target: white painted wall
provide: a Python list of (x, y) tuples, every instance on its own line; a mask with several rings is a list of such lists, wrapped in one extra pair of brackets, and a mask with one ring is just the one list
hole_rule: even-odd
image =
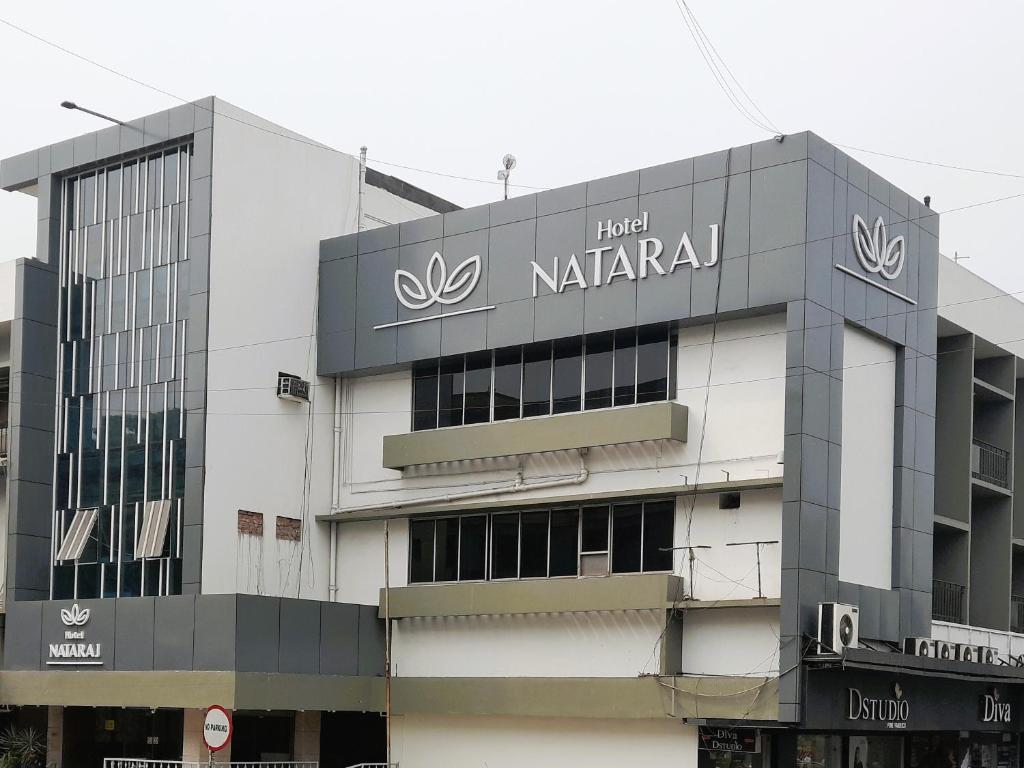
[[(356, 230), (358, 161), (351, 156), (275, 134), (289, 132), (218, 99), (214, 126), (210, 285), (207, 434), (202, 590), (209, 593), (245, 592), (327, 599), (328, 585), (329, 533), (313, 516), (330, 508), (334, 402), (333, 380), (316, 378), (316, 293), (320, 240)], [(426, 214), (380, 190), (364, 198), (364, 211), (390, 221)], [(277, 372), (295, 373), (312, 383), (310, 404), (298, 404), (276, 398)], [(240, 508), (264, 514), (264, 536), (260, 542), (237, 533), (237, 512)], [(275, 539), (276, 516), (303, 519), (302, 544)]]
[(896, 352), (894, 346), (848, 324), (844, 329), (842, 420), (839, 577), (843, 581), (886, 589), (892, 586), (893, 459), (894, 455)]
[(1009, 654), (1016, 656), (1024, 655), (1024, 635), (1005, 631), (1000, 631), (944, 622), (932, 621), (931, 638), (962, 644), (982, 645), (996, 648), (1003, 659), (1007, 658)]
[(672, 766), (678, 768), (693, 768), (697, 763), (697, 728), (674, 720), (629, 720), (505, 717), (411, 716), (406, 715), (393, 719), (393, 759), (405, 768), (525, 768), (576, 768), (622, 768), (626, 766)]
[(403, 619), (394, 623), (393, 648), (397, 676), (411, 677), (634, 677), (643, 672), (656, 673), (659, 667), (664, 611), (642, 610), (575, 613), (503, 615)]
[(694, 675), (728, 675), (777, 676), (779, 667), (779, 608), (726, 608), (688, 611), (683, 618), (682, 659), (682, 672)]
[[(338, 583), (336, 602), (378, 605), (380, 589), (385, 585), (384, 521), (362, 521), (345, 524), (338, 541), (337, 562)], [(408, 519), (396, 519), (389, 522), (390, 557), (389, 585), (396, 587), (406, 586), (408, 582)]]
[(959, 326), (1001, 346), (1011, 353), (1024, 356), (1024, 342), (1018, 329), (1024, 326), (1024, 303), (1016, 296), (1007, 294), (1004, 290), (985, 280), (962, 265), (946, 257), (939, 257), (938, 314)]

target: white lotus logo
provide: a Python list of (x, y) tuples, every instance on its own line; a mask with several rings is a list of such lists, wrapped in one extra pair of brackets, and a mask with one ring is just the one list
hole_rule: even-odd
[(66, 626), (82, 626), (88, 621), (90, 614), (90, 609), (81, 609), (76, 602), (71, 609), (61, 609), (60, 612), (61, 619)]
[(856, 255), (862, 267), (870, 273), (879, 274), (887, 280), (892, 280), (899, 276), (904, 266), (906, 246), (904, 236), (898, 236), (889, 241), (887, 237), (885, 225), (881, 216), (876, 219), (873, 232), (869, 231), (868, 225), (860, 215), (855, 214), (853, 218), (853, 237)]
[(435, 251), (428, 262), (425, 285), (414, 275), (406, 270), (398, 269), (394, 275), (394, 288), (397, 298), (405, 307), (415, 310), (425, 309), (436, 303), (447, 305), (455, 304), (465, 299), (475, 289), (481, 274), (481, 259), (479, 254), (469, 258), (457, 266), (449, 276), (447, 267), (440, 253)]

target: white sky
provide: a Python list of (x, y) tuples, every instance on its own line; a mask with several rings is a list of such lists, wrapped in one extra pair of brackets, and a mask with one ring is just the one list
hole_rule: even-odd
[[(505, 152), (518, 156), (512, 181), (547, 188), (767, 138), (732, 108), (696, 51), (673, 0), (504, 2), (475, 0), (307, 2), (33, 3), (22, 1), (0, 5), (0, 17), (118, 70), (189, 100), (212, 94), (327, 144), (354, 153), (365, 143), (372, 158), (491, 180)], [(956, 165), (1024, 174), (1021, 151), (1024, 2), (880, 2), (690, 0), (690, 5), (726, 62), (761, 108), (787, 133), (811, 129), (833, 142)], [(126, 120), (181, 103), (84, 63), (0, 25), (0, 71), (4, 72), (0, 128), (2, 158), (104, 126), (102, 120), (58, 108), (64, 98)], [(1009, 291), (1024, 291), (1018, 223), (1024, 214), (1024, 197), (942, 217), (942, 251), (971, 257), (963, 264)], [(939, 211), (1024, 192), (1024, 181), (943, 169), (851, 153), (919, 199), (929, 193)], [(35, 200), (0, 191), (0, 261), (34, 253)], [(501, 187), (376, 166), (464, 206), (499, 198)]]

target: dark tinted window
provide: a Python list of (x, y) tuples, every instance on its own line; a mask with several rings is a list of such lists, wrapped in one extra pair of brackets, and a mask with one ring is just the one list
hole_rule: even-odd
[(609, 509), (607, 505), (599, 506), (584, 507), (582, 513), (581, 538), (581, 547), (583, 552), (600, 552), (608, 550), (608, 539), (609, 527), (608, 523)]
[(670, 571), (673, 567), (673, 552), (669, 549), (673, 546), (674, 502), (670, 500), (649, 503), (644, 504), (643, 539), (643, 571)]
[(494, 383), (494, 419), (498, 421), (520, 417), (520, 411), (522, 376), (522, 349), (517, 347), (498, 350), (495, 353)]
[(437, 361), (426, 364), (419, 365), (414, 369), (413, 424), (413, 430), (432, 429), (437, 427), (437, 404), (438, 390)]
[(612, 403), (613, 337), (613, 333), (594, 334), (587, 337), (586, 342), (585, 389), (585, 409), (590, 409), (611, 407)]
[(615, 331), (614, 342), (615, 346), (614, 361), (614, 402), (615, 406), (628, 405), (635, 403), (636, 377), (636, 329), (631, 329)]
[(74, 564), (69, 564), (65, 565), (56, 565), (53, 569), (53, 595), (54, 599), (69, 599), (74, 597), (74, 584), (75, 568)]
[(465, 392), (465, 414), (464, 423), (469, 424), (490, 422), (491, 364), (491, 352), (483, 352), (466, 355)]
[(521, 514), (521, 539), (520, 578), (547, 576), (548, 546), (548, 512), (530, 512)]
[(492, 531), (491, 578), (495, 579), (514, 578), (518, 575), (519, 514), (506, 514), (492, 516)]
[(524, 351), (523, 376), (523, 417), (546, 415), (550, 413), (551, 376), (551, 345), (542, 343), (525, 346)]
[(550, 562), (549, 575), (553, 577), (558, 576), (577, 576), (578, 563), (579, 510), (574, 509), (553, 510), (551, 514), (550, 533)]
[(641, 536), (642, 504), (618, 504), (613, 507), (612, 528), (612, 571), (616, 573), (637, 572), (641, 570)]
[(641, 403), (665, 400), (667, 396), (668, 384), (668, 330), (666, 326), (650, 326), (639, 329), (638, 334), (637, 359), (637, 402)]
[(133, 562), (124, 562), (121, 566), (121, 586), (120, 593), (122, 597), (136, 597), (141, 595), (141, 561), (135, 561)]
[(435, 581), (456, 581), (458, 577), (459, 518), (447, 518), (436, 520), (435, 549)]
[(553, 395), (553, 413), (571, 412), (580, 410), (581, 400), (582, 358), (582, 338), (559, 339), (554, 344)]
[(483, 580), (486, 575), (486, 538), (487, 516), (481, 515), (461, 518), (460, 562), (459, 580)]
[(78, 567), (78, 573), (77, 596), (80, 599), (99, 598), (100, 565), (94, 564), (80, 564)]
[(431, 582), (433, 578), (434, 520), (417, 520), (410, 523), (410, 582)]
[(462, 425), (463, 421), (464, 367), (464, 359), (460, 356), (441, 359), (440, 365), (438, 408), (438, 427)]

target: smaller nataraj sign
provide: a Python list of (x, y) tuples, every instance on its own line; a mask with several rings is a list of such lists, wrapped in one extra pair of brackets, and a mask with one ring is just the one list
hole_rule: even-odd
[(226, 709), (218, 705), (213, 705), (207, 710), (204, 722), (203, 731), (204, 742), (211, 752), (216, 752), (226, 747), (230, 741), (233, 730), (231, 715)]

